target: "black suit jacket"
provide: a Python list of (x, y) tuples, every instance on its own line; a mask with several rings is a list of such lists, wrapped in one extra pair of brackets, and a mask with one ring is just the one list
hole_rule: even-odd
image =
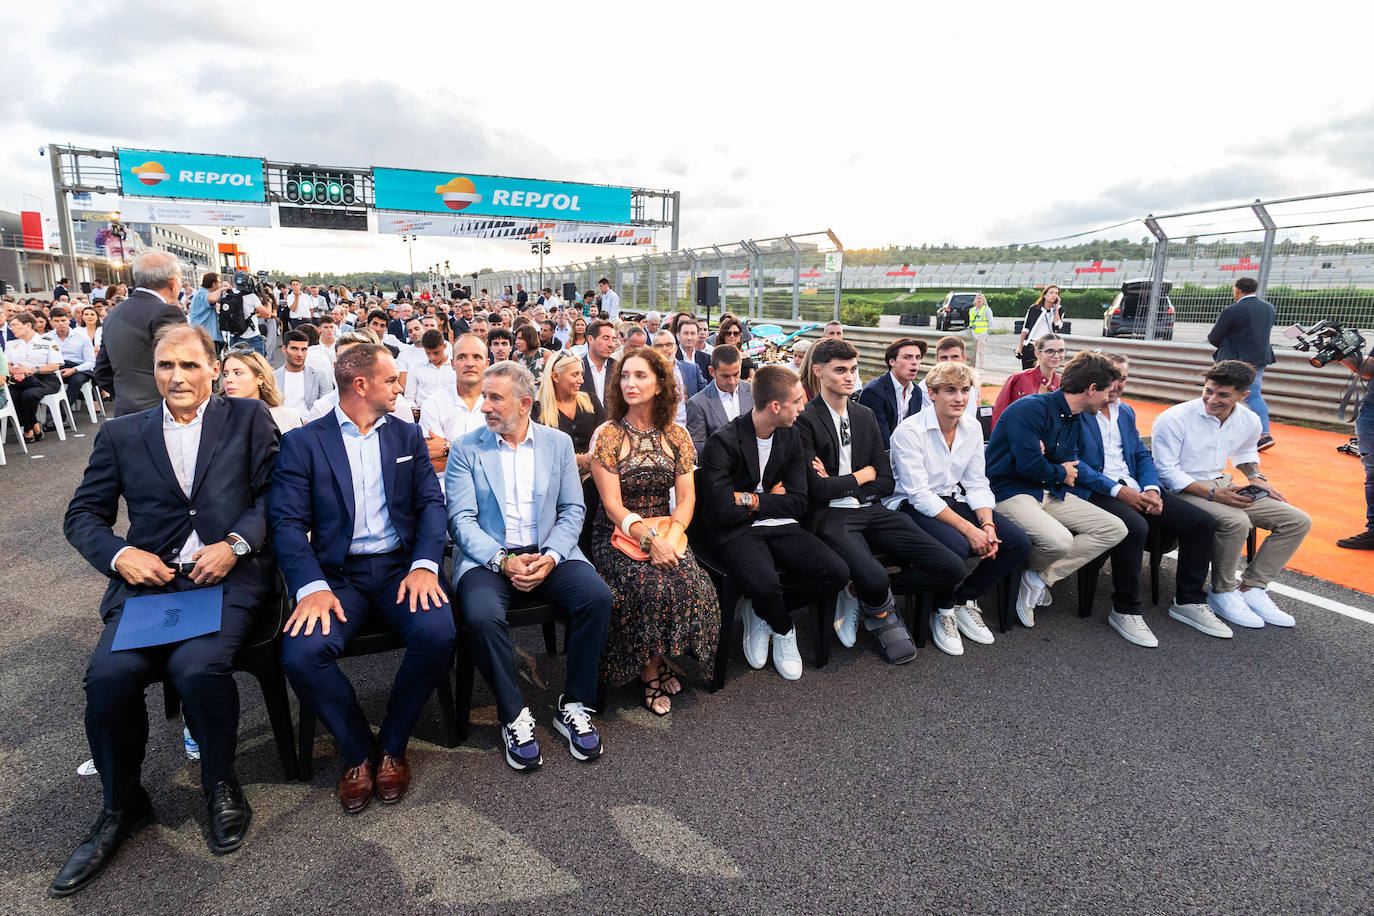
[[(263, 552), (268, 540), (266, 501), (279, 448), (278, 429), (263, 401), (212, 396), (204, 413), (191, 494), (187, 498), (176, 478), (164, 441), (162, 405), (139, 413), (111, 419), (100, 426), (86, 470), (63, 519), (65, 537), (92, 566), (111, 580), (99, 608), (103, 618), (133, 595), (150, 591), (128, 585), (110, 566), (116, 553), (127, 545), (167, 558), (175, 558), (193, 529), (206, 545), (224, 540), (231, 531), (246, 539), (254, 552), (238, 561), (225, 579), (263, 597), (275, 588), (275, 567), (270, 552)], [(114, 531), (121, 495), (127, 507), (129, 524), (124, 537)]]
[[(699, 350), (695, 350), (691, 358), (695, 363), (701, 372), (703, 379), (708, 380), (712, 378), (710, 371), (710, 356), (703, 351)], [(677, 350), (677, 358), (680, 360), (688, 360), (680, 345)]]
[(920, 384), (916, 382), (907, 413), (900, 414), (897, 399), (897, 389), (889, 371), (864, 386), (859, 396), (859, 403), (869, 408), (876, 418), (882, 439), (883, 447), (887, 448), (892, 432), (907, 417), (916, 415), (923, 409), (924, 397)]
[[(890, 463), (877, 421), (872, 411), (861, 404), (849, 400), (846, 411), (851, 433), (851, 467), (855, 469), (872, 466), (877, 475), (873, 481), (859, 486), (853, 474), (839, 475), (839, 432), (823, 399), (818, 396), (807, 404), (795, 425), (801, 435), (803, 457), (807, 475), (812, 527), (819, 527), (832, 499), (854, 497), (866, 504), (874, 503), (893, 494), (895, 483)], [(812, 467), (812, 460), (819, 456), (828, 476), (822, 478)]]
[(186, 315), (178, 306), (166, 304), (156, 295), (137, 290), (108, 313), (103, 326), (102, 344), (94, 368), (94, 377), (98, 386), (113, 393), (115, 416), (121, 416), (147, 410), (160, 404), (162, 399), (157, 389), (153, 368), (153, 341), (157, 331), (164, 325), (187, 321)]
[[(588, 356), (584, 356), (582, 360), (584, 369), (582, 386), (580, 390), (589, 394), (598, 413), (605, 414), (605, 408), (602, 399), (598, 397), (592, 377), (592, 367)], [(606, 383), (609, 384), (611, 371), (616, 361), (612, 358), (606, 361)]]
[[(760, 497), (757, 514), (735, 504), (733, 494), (737, 492), (754, 492), (760, 481), (757, 438), (751, 412), (746, 412), (721, 428), (707, 440), (700, 457), (700, 463), (706, 479), (706, 493), (697, 496), (703, 500), (718, 543), (724, 544), (748, 530), (755, 520), (773, 518), (788, 518), (804, 521), (808, 505), (807, 477), (800, 434), (795, 428), (780, 428), (774, 431), (772, 446), (767, 466), (762, 469), (763, 493)], [(783, 495), (766, 492), (781, 481), (786, 491)]]

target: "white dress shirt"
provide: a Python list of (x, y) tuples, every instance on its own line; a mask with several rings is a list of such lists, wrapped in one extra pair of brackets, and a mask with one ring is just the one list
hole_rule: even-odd
[(48, 336), (34, 334), (27, 343), (17, 337), (9, 341), (4, 347), (5, 357), (10, 366), (22, 366), (35, 369), (55, 363), (60, 365), (63, 361), (62, 352), (56, 340)]
[(409, 401), (422, 409), (430, 400), (449, 391), (456, 391), (456, 372), (446, 363), (437, 366), (427, 360), (422, 364), (413, 366), (407, 373), (406, 394)]
[[(1115, 498), (1124, 485), (1136, 490), (1142, 489), (1138, 481), (1131, 476), (1124, 454), (1124, 448), (1119, 424), (1120, 412), (1119, 404), (1108, 403), (1105, 408), (1097, 412), (1094, 416), (1102, 436), (1104, 460), (1103, 475), (1115, 482), (1109, 494)], [(1159, 491), (1158, 487), (1152, 485), (1143, 489)]]
[(505, 438), (498, 435), (497, 444), (505, 489), (502, 499), (502, 507), (506, 531), (505, 547), (509, 549), (539, 544), (537, 508), (534, 495), (535, 465), (533, 434), (533, 421), (528, 421), (525, 435), (518, 446), (512, 446)]
[[(590, 368), (590, 374), (598, 400), (601, 404), (605, 405), (605, 398), (604, 394), (606, 379), (611, 360), (607, 360), (598, 371), (594, 361), (587, 357), (587, 363)], [(679, 384), (681, 384), (680, 379), (679, 375)]]
[(295, 319), (303, 319), (308, 320), (312, 318), (316, 302), (315, 297), (304, 291), (299, 292), (299, 299), (293, 292), (287, 291), (285, 298), (286, 303), (290, 310), (290, 318)]
[(305, 365), (312, 368), (328, 377), (332, 378), (335, 359), (335, 354), (333, 349), (322, 344), (308, 346)]
[[(845, 437), (841, 431), (842, 425), (848, 422), (846, 416), (837, 412), (827, 403), (823, 402), (830, 414), (832, 422), (836, 431), (839, 445), (837, 468), (837, 476), (845, 476), (853, 473), (852, 458), (852, 433), (848, 445), (845, 441)], [(831, 499), (828, 505), (832, 508), (861, 508), (862, 504), (857, 497), (848, 496)]]
[(910, 402), (917, 386), (914, 381), (904, 388), (902, 383), (889, 371), (889, 376), (897, 395), (899, 409), (898, 422), (906, 418), (910, 407)]
[(608, 318), (613, 320), (619, 317), (620, 311), (620, 297), (612, 290), (608, 289), (605, 293), (601, 294), (600, 303), (600, 312)]
[(933, 404), (928, 404), (917, 414), (901, 422), (891, 436), (889, 451), (895, 482), (894, 493), (883, 501), (888, 508), (897, 509), (904, 500), (923, 515), (934, 517), (947, 507), (943, 497), (951, 495), (972, 509), (993, 508), (996, 502), (985, 473), (983, 436), (978, 420), (967, 410), (956, 424), (953, 446), (947, 445)]
[(1161, 481), (1172, 491), (1179, 491), (1196, 481), (1208, 481), (1230, 476), (1226, 466), (1228, 459), (1235, 465), (1260, 462), (1256, 445), (1261, 433), (1261, 421), (1246, 405), (1238, 402), (1224, 423), (1207, 414), (1202, 398), (1198, 398), (1166, 409), (1154, 422), (1152, 433), (1152, 452)]
[[(354, 501), (354, 525), (348, 555), (372, 555), (390, 552), (402, 546), (390, 518), (385, 491), (380, 445), (380, 429), (389, 419), (385, 416), (379, 418), (365, 436), (341, 408), (334, 407), (349, 465)], [(328, 583), (322, 579), (304, 585), (297, 591), (297, 602), (312, 593), (328, 589)], [(423, 559), (412, 562), (410, 570), (425, 569), (437, 575), (438, 567), (433, 561)]]
[(485, 419), (481, 411), (484, 399), (480, 393), (471, 409), (458, 394), (455, 382), (448, 392), (436, 395), (421, 405), (420, 425), (426, 436), (438, 435), (451, 444), (474, 430), (485, 427)]
[(739, 415), (739, 405), (738, 386), (735, 391), (727, 393), (718, 389), (718, 394), (723, 410), (728, 421), (734, 421)]

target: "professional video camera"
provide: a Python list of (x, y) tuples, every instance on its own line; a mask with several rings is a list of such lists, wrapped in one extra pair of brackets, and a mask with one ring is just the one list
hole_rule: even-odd
[(1285, 336), (1296, 341), (1293, 348), (1305, 352), (1316, 347), (1316, 352), (1308, 359), (1311, 365), (1318, 368), (1324, 367), (1333, 361), (1352, 359), (1358, 364), (1363, 355), (1365, 341), (1357, 330), (1345, 328), (1335, 321), (1323, 320), (1307, 329), (1296, 323), (1283, 331)]
[(248, 329), (250, 321), (256, 320), (244, 314), (244, 297), (251, 294), (257, 296), (260, 302), (270, 304), (275, 303), (276, 299), (273, 292), (262, 275), (255, 275), (241, 270), (235, 271), (232, 286), (221, 294), (216, 308), (220, 329), (234, 335), (241, 335)]

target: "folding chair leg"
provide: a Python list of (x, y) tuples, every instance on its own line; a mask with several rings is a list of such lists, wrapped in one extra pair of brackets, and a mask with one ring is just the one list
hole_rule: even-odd
[(298, 770), (300, 780), (308, 782), (312, 778), (313, 770), (313, 753), (316, 724), (316, 711), (302, 698), (300, 705), (300, 710), (298, 752)]
[(475, 673), (475, 667), (468, 643), (460, 630), (458, 645), (456, 649), (455, 721), (455, 744), (463, 744), (469, 739), (470, 719)]
[(444, 671), (441, 682), (436, 686), (440, 709), (440, 715), (446, 747), (452, 748), (457, 747), (460, 742), (458, 737), (459, 729), (458, 718), (456, 713), (455, 694), (452, 676), (454, 661), (452, 656)]
[(714, 674), (709, 685), (709, 692), (716, 692), (724, 685), (729, 655), (729, 646), (733, 644), (737, 601), (740, 596), (730, 577), (726, 576), (715, 583), (721, 607), (720, 618), (721, 623), (719, 643), (717, 649)]
[(262, 692), (282, 767), (284, 781), (294, 781), (301, 778), (296, 744), (294, 740), (289, 701), (284, 673), (279, 658), (249, 672), (256, 678)]

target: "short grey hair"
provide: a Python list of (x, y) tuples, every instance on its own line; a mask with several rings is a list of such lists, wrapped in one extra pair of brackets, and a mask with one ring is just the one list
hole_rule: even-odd
[(503, 360), (492, 365), (484, 371), (484, 378), (504, 378), (510, 381), (513, 392), (517, 398), (529, 398), (533, 400), (536, 396), (535, 380), (531, 372), (521, 364), (508, 360)]
[(181, 276), (182, 268), (179, 259), (171, 253), (159, 250), (145, 250), (136, 257), (132, 266), (132, 281), (135, 287), (140, 287), (152, 290), (161, 290), (169, 287), (173, 278)]
[(676, 338), (674, 337), (672, 332), (666, 329), (661, 329), (653, 334), (653, 342), (656, 344), (662, 342), (676, 342)]
[(656, 321), (661, 321), (661, 315), (656, 311), (651, 311), (646, 314), (645, 319), (647, 321), (651, 320)]

